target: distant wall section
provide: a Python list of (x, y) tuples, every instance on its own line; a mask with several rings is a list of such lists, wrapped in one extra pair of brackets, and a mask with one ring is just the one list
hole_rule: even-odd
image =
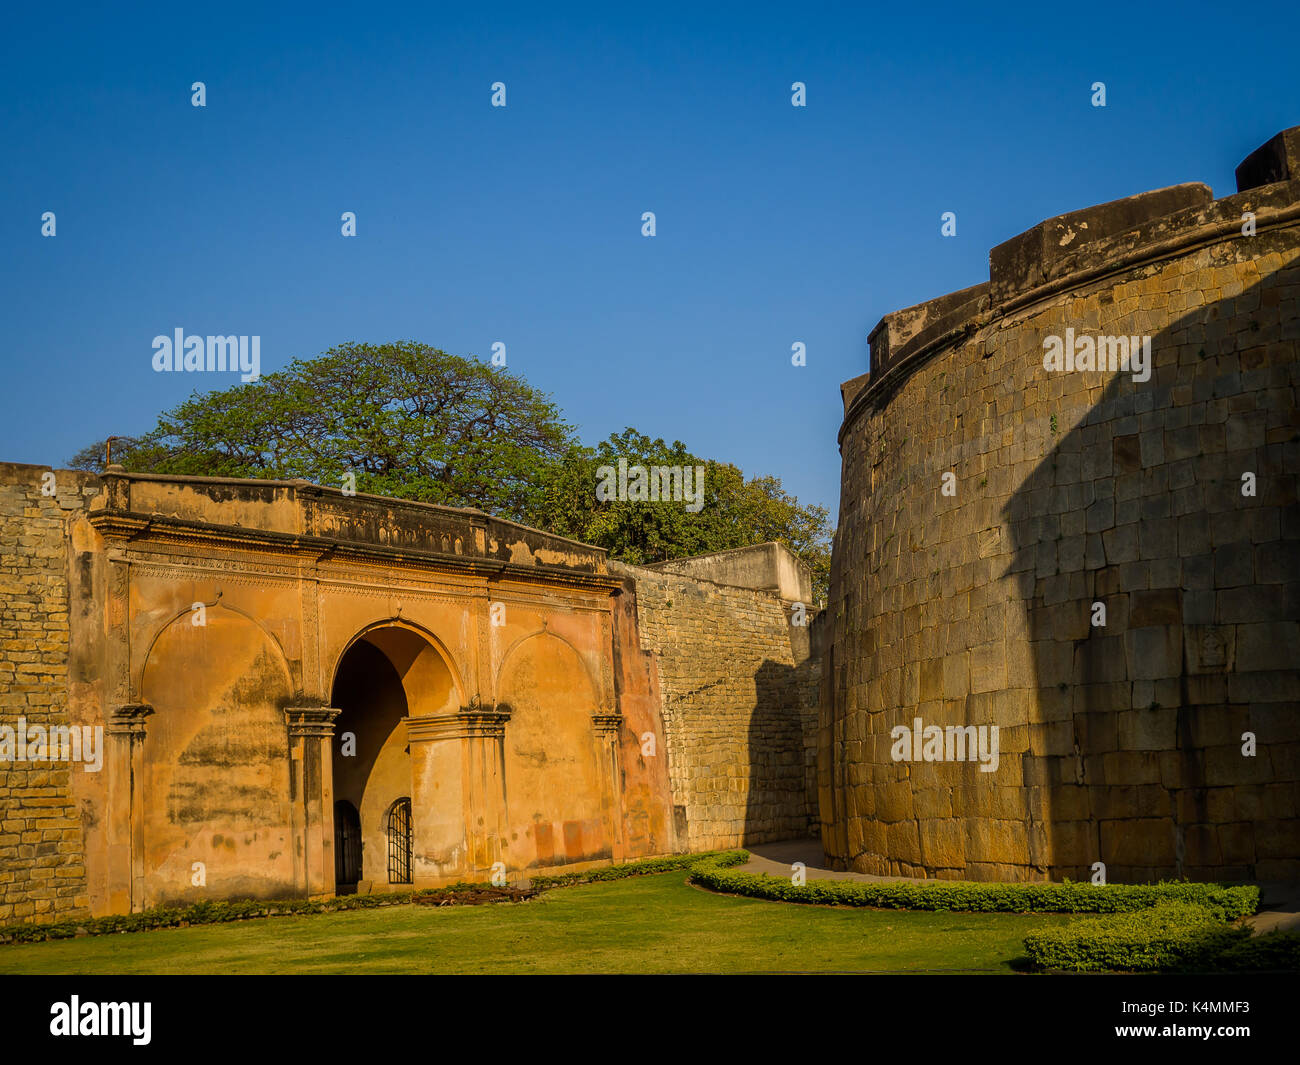
[[(813, 835), (816, 831), (815, 786), (816, 701), (820, 677), (820, 624), (810, 610), (805, 625), (792, 625), (793, 603), (776, 593), (807, 588), (807, 571), (786, 549), (773, 544), (745, 550), (688, 560), (679, 573), (674, 562), (653, 569), (610, 563), (611, 570), (634, 581), (641, 649), (655, 662), (665, 730), (658, 749), (668, 760), (679, 847), (701, 850)], [(727, 585), (722, 579), (754, 579), (765, 590)]]

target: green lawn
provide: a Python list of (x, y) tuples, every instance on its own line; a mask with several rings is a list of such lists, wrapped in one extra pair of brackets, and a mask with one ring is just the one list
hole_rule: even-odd
[(525, 903), (458, 907), (403, 906), (332, 914), (266, 919), (0, 947), (0, 973), (57, 974), (248, 973), (624, 973), (828, 971), (924, 972), (947, 971), (1011, 973), (1011, 961), (1024, 956), (1022, 937), (1030, 930), (1065, 922), (1066, 916), (908, 912), (808, 906), (709, 894), (685, 883), (686, 872), (675, 872), (553, 890)]

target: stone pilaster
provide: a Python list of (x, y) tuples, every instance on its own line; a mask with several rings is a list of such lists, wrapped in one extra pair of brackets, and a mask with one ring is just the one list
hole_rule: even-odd
[(416, 887), (441, 881), (449, 877), (488, 871), (495, 862), (502, 860), (501, 835), (505, 812), (504, 762), (504, 728), (511, 714), (502, 710), (489, 710), (473, 705), (451, 714), (405, 719), (412, 772), (412, 876)]
[(143, 747), (146, 731), (145, 719), (154, 713), (153, 707), (144, 703), (126, 703), (118, 706), (110, 716), (106, 729), (108, 740), (108, 826), (108, 886), (110, 913), (138, 912), (145, 907), (144, 870), (144, 800)]
[(606, 832), (611, 843), (612, 857), (617, 863), (625, 859), (623, 793), (619, 739), (624, 720), (621, 714), (614, 712), (600, 712), (592, 715), (593, 729), (596, 733), (602, 774), (602, 808), (605, 812)]
[(338, 709), (320, 706), (284, 708), (289, 735), (291, 824), (295, 886), (307, 898), (330, 896), (335, 890), (332, 760), (332, 740)]

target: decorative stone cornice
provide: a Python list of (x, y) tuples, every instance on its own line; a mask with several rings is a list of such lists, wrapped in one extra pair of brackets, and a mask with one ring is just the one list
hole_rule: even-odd
[(408, 742), (415, 743), (457, 738), (503, 738), (505, 727), (511, 716), (510, 710), (502, 708), (488, 709), (475, 705), (463, 707), (455, 713), (430, 716), (410, 717), (403, 719), (407, 730)]
[(320, 706), (286, 707), (284, 711), (289, 731), (290, 737), (332, 737), (334, 732), (334, 722), (341, 712), (340, 709)]
[(198, 548), (239, 549), (277, 555), (335, 561), (342, 564), (369, 565), (409, 571), (451, 573), (476, 578), (517, 580), (527, 583), (557, 585), (613, 594), (622, 585), (606, 572), (590, 572), (558, 565), (513, 563), (499, 559), (351, 541), (330, 537), (186, 520), (159, 515), (100, 508), (87, 514), (89, 523), (110, 543), (137, 543), (145, 541)]

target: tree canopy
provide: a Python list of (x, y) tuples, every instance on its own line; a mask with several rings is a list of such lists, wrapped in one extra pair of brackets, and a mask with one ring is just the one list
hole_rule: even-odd
[[(746, 478), (735, 465), (696, 457), (679, 440), (670, 445), (629, 428), (592, 448), (573, 445), (557, 467), (552, 468), (536, 510), (529, 515), (529, 523), (607, 549), (612, 557), (634, 564), (652, 563), (771, 541), (782, 542), (811, 566), (815, 599), (824, 598), (829, 578), (830, 531), (825, 507), (800, 504), (774, 476)], [(598, 501), (595, 492), (601, 467), (616, 465), (621, 457), (630, 466), (704, 467), (704, 506), (694, 513), (679, 503), (622, 500)]]
[[(546, 466), (557, 461), (574, 442), (573, 432), (550, 400), (518, 376), (422, 344), (406, 341), (380, 345), (344, 343), (311, 360), (296, 360), (283, 370), (224, 390), (195, 395), (161, 417), (156, 427), (145, 435), (115, 442), (115, 459), (131, 470), (174, 474), (282, 479), (299, 478), (339, 488), (351, 473), (357, 491), (451, 505), (472, 506), (514, 518), (531, 509)], [(98, 469), (105, 453), (102, 443), (83, 450), (72, 460), (75, 467)]]
[[(114, 438), (113, 460), (133, 471), (193, 475), (305, 480), (339, 487), (352, 482), (357, 491), (480, 509), (608, 549), (610, 556), (636, 565), (772, 541), (782, 542), (812, 567), (815, 599), (824, 597), (829, 575), (830, 533), (826, 508), (801, 505), (774, 476), (746, 478), (736, 466), (695, 456), (679, 440), (670, 445), (629, 428), (591, 448), (582, 445), (553, 402), (519, 375), (418, 343), (405, 341), (380, 345), (348, 343), (245, 384), (193, 396), (159, 417), (157, 425), (142, 436)], [(601, 466), (616, 465), (621, 458), (630, 466), (704, 467), (703, 506), (693, 511), (682, 504), (596, 498)], [(69, 463), (75, 468), (100, 470), (104, 461), (104, 442), (85, 447)]]

